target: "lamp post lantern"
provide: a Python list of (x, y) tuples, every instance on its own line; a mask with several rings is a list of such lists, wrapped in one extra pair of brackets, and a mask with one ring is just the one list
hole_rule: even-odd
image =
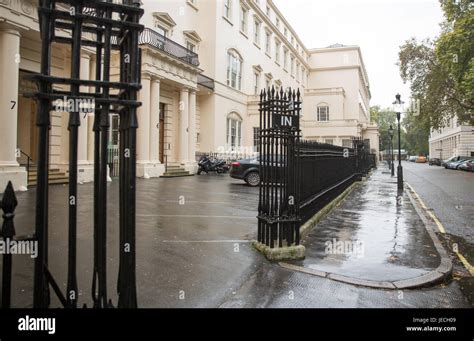
[(393, 102), (394, 111), (395, 111), (397, 117), (398, 127), (398, 159), (399, 163), (397, 169), (397, 187), (399, 192), (404, 190), (403, 189), (403, 171), (401, 163), (401, 135), (400, 122), (401, 114), (403, 111), (403, 106), (404, 102), (402, 101), (401, 100), (401, 95), (397, 93), (395, 102)]
[(390, 139), (389, 154), (389, 164), (391, 172), (391, 176), (394, 176), (394, 167), (393, 148), (393, 140), (394, 130), (392, 125), (391, 124), (388, 131)]

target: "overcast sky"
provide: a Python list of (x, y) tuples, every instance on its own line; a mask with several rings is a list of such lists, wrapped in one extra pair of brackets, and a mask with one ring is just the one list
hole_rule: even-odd
[(440, 34), (440, 24), (443, 18), (438, 0), (273, 0), (300, 37), (307, 48), (324, 47), (336, 43), (347, 45), (360, 45), (369, 78), (372, 97), (371, 105), (380, 105), (384, 107), (390, 107), (396, 93), (400, 92), (402, 99), (408, 100), (410, 93), (408, 84), (404, 84), (400, 77), (398, 68), (395, 64), (398, 59), (399, 46), (406, 40), (412, 37), (423, 39), (428, 37), (433, 38)]

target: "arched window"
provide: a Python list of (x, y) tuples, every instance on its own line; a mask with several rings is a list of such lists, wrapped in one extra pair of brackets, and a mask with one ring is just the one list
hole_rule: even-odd
[(239, 90), (241, 90), (242, 69), (242, 65), (243, 61), (240, 55), (237, 51), (233, 50), (229, 50), (227, 57), (227, 85)]
[(329, 121), (329, 107), (327, 103), (319, 103), (317, 107), (317, 121)]
[(233, 112), (227, 116), (226, 133), (226, 143), (228, 148), (233, 151), (237, 150), (241, 146), (242, 138), (242, 118), (237, 113)]

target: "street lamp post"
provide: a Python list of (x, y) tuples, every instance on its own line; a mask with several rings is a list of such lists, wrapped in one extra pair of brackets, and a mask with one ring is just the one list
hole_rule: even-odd
[(389, 163), (391, 172), (391, 176), (394, 176), (394, 167), (393, 148), (393, 138), (394, 130), (392, 125), (391, 124), (388, 131), (390, 139), (389, 154)]
[(394, 110), (396, 112), (398, 125), (398, 158), (399, 163), (397, 169), (397, 187), (399, 192), (403, 191), (403, 171), (401, 163), (401, 135), (400, 122), (401, 114), (403, 110), (403, 106), (404, 102), (400, 100), (402, 95), (398, 94), (396, 96), (396, 100), (397, 101), (393, 102)]

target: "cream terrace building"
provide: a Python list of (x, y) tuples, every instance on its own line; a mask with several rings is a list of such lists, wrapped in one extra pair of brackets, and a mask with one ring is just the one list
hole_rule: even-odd
[(429, 155), (433, 158), (440, 158), (441, 160), (445, 160), (453, 156), (457, 156), (474, 157), (474, 127), (467, 124), (460, 124), (455, 116), (454, 118), (450, 119), (446, 126), (437, 130), (432, 130), (429, 139)]
[[(249, 154), (255, 153), (259, 118), (258, 108), (259, 92), (266, 87), (299, 88), (303, 95), (303, 115), (302, 130), (305, 138), (346, 146), (351, 137), (362, 137), (370, 140), (371, 147), (378, 154), (378, 128), (370, 124), (369, 111), (370, 92), (368, 79), (360, 49), (356, 47), (334, 46), (324, 49), (308, 50), (295, 32), (271, 0), (178, 0), (168, 1), (142, 0), (145, 11), (142, 21), (146, 28), (139, 39), (142, 52), (142, 88), (139, 99), (143, 104), (138, 113), (139, 127), (137, 134), (137, 176), (146, 178), (162, 176), (165, 172), (165, 164), (171, 168), (195, 173), (198, 155), (209, 152)], [(28, 157), (33, 164), (36, 160), (36, 104), (24, 94), (36, 91), (35, 85), (25, 79), (25, 75), (40, 72), (40, 41), (36, 7), (38, 0), (0, 0), (0, 137), (0, 191), (10, 179), (18, 190), (34, 183), (34, 171), (30, 171), (29, 180), (25, 167)], [(68, 169), (68, 113), (56, 111), (52, 115), (50, 159), (52, 183), (63, 181)], [(79, 137), (79, 182), (87, 182), (93, 179), (93, 113), (82, 115)], [(68, 76), (70, 67), (69, 52), (62, 45), (56, 44), (53, 49), (53, 75)], [(119, 116), (111, 116), (109, 140), (111, 175), (115, 173), (115, 159), (119, 138)], [(83, 47), (81, 63), (81, 79), (90, 79), (95, 75), (95, 56), (92, 50)], [(118, 76), (119, 61), (114, 60), (112, 74)]]

